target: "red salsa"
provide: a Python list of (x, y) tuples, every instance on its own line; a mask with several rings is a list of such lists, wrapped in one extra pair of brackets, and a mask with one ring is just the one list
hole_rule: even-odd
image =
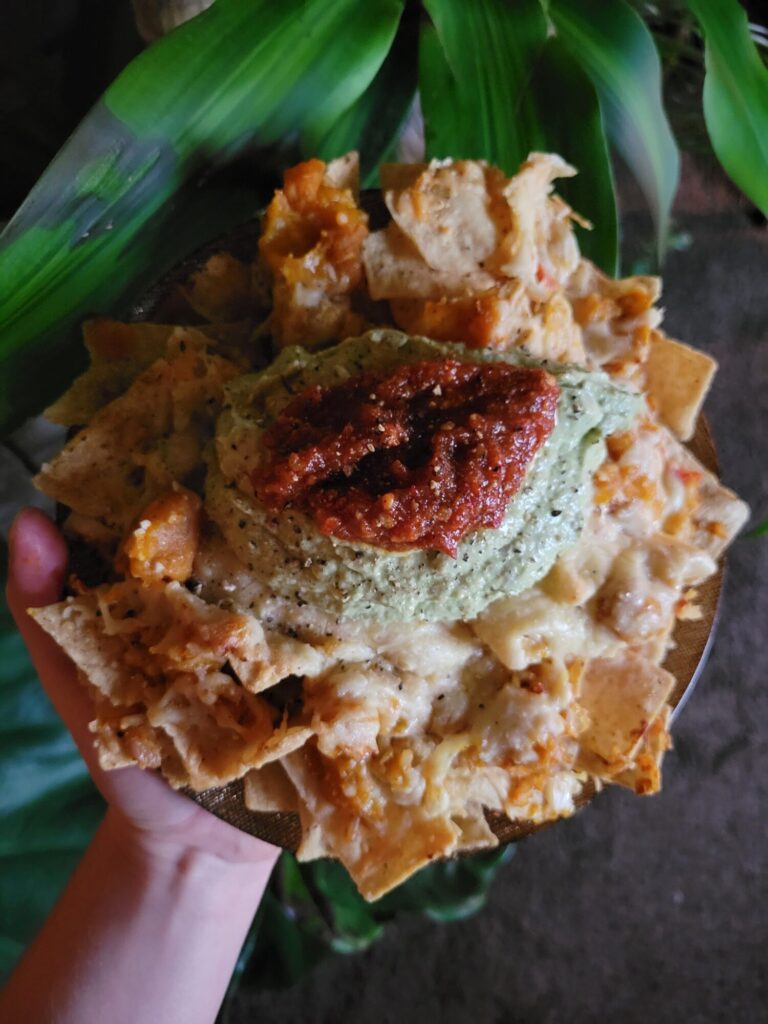
[(509, 500), (521, 486), (528, 464), (554, 428), (559, 388), (554, 378), (544, 370), (499, 363), (472, 364), (448, 359), (400, 365), (387, 374), (362, 374), (332, 388), (312, 386), (290, 401), (265, 433), (264, 444), (270, 455), (251, 478), (257, 498), (273, 513), (290, 506), (309, 515), (323, 533), (345, 541), (360, 542), (391, 550), (435, 549), (455, 557), (460, 540), (471, 531), (501, 525)]

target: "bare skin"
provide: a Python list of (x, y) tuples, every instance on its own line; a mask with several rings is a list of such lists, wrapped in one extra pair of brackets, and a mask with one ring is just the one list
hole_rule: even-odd
[(134, 767), (106, 773), (99, 768), (88, 727), (91, 716), (89, 701), (71, 662), (26, 613), (27, 608), (48, 605), (60, 597), (67, 566), (67, 549), (57, 530), (42, 513), (29, 508), (18, 515), (10, 534), (8, 602), (47, 694), (70, 731), (108, 805), (106, 816), (58, 903), (16, 969), (0, 999), (0, 1020), (39, 1024), (158, 1024), (213, 1024), (243, 940), (261, 898), (279, 850), (230, 827), (169, 788), (159, 777)]

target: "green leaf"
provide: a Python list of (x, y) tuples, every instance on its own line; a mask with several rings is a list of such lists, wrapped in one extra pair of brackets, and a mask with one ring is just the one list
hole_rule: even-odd
[(49, 912), (95, 830), (103, 812), (103, 802), (92, 783), (79, 753), (41, 688), (21, 638), (9, 620), (3, 606), (0, 639), (0, 983)]
[(403, 0), (334, 0), (282, 0), (219, 0), (208, 10), (143, 52), (126, 68), (71, 137), (0, 237), (0, 428), (10, 426), (61, 391), (78, 367), (71, 364), (70, 328), (87, 314), (113, 310), (135, 278), (153, 267), (153, 252), (164, 230), (163, 217), (184, 183), (207, 168), (220, 165), (252, 142), (262, 147), (305, 131), (324, 136), (372, 81), (393, 41)]
[(561, 40), (547, 37), (547, 23), (538, 1), (512, 5), (494, 0), (481, 0), (469, 7), (458, 0), (426, 0), (434, 23), (422, 28), (420, 85), (428, 156), (486, 158), (512, 174), (532, 150), (558, 152), (581, 172), (577, 179), (558, 182), (558, 190), (581, 213), (594, 223), (594, 232), (579, 231), (583, 251), (609, 273), (616, 272), (618, 233), (612, 174), (597, 89)]
[(737, 0), (687, 0), (704, 33), (706, 72), (703, 95), (704, 113), (707, 127), (714, 150), (723, 167), (734, 182), (754, 203), (768, 217), (768, 71), (751, 36), (747, 14)]
[(550, 0), (549, 13), (558, 36), (570, 54), (590, 77), (598, 93), (608, 136), (629, 167), (643, 191), (656, 225), (658, 258), (662, 257), (666, 245), (671, 207), (679, 179), (679, 154), (662, 103), (660, 61), (651, 35), (642, 20), (624, 0)]
[(768, 535), (768, 520), (765, 520), (752, 530), (746, 535), (749, 538), (754, 538)]
[(305, 874), (311, 886), (322, 900), (333, 931), (332, 947), (338, 952), (348, 953), (365, 949), (380, 936), (384, 925), (376, 919), (373, 907), (362, 898), (347, 872), (340, 863), (329, 860), (320, 860), (307, 866)]
[(513, 173), (534, 147), (538, 136), (537, 117), (525, 97), (536, 60), (546, 42), (547, 24), (539, 0), (520, 0), (513, 4), (498, 0), (423, 0), (433, 22), (422, 29), (420, 48), (420, 88), (428, 156), (485, 159)]
[(387, 923), (403, 912), (420, 912), (436, 921), (452, 921), (462, 919), (476, 912), (484, 905), (492, 882), (502, 864), (507, 863), (515, 853), (514, 845), (491, 851), (427, 866), (380, 900), (369, 904), (361, 897), (345, 869), (337, 861), (321, 860), (300, 865), (290, 854), (283, 854), (243, 949), (223, 1012), (223, 1022), (231, 1019), (232, 1000), (237, 982), (247, 989), (276, 989), (294, 984), (332, 953), (352, 953), (364, 949), (381, 935)]
[(576, 211), (592, 222), (592, 231), (576, 227), (581, 251), (610, 275), (616, 275), (618, 268), (618, 222), (612, 169), (597, 92), (590, 79), (559, 38), (555, 37), (548, 40), (536, 64), (530, 90), (530, 102), (536, 106), (540, 135), (536, 142), (537, 149), (559, 153), (579, 171), (575, 178), (557, 180), (557, 190)]
[(490, 886), (499, 868), (510, 860), (515, 851), (514, 845), (507, 845), (486, 853), (439, 862), (422, 869), (373, 905), (377, 916), (386, 919), (402, 911), (420, 911), (436, 921), (453, 921), (463, 919), (477, 912), (485, 903)]
[(333, 937), (328, 925), (305, 880), (306, 866), (300, 865), (290, 853), (284, 853), (277, 864), (247, 940), (248, 959), (242, 967), (240, 976), (242, 985), (247, 988), (264, 989), (285, 988), (295, 983), (320, 961), (333, 953)]
[(342, 155), (352, 149), (359, 149), (361, 162), (361, 181), (364, 187), (378, 186), (378, 166), (392, 153), (416, 93), (417, 86), (418, 20), (412, 17), (404, 17), (389, 53), (373, 81), (362, 95), (339, 119), (321, 140), (308, 134), (303, 141), (304, 154), (329, 160)]

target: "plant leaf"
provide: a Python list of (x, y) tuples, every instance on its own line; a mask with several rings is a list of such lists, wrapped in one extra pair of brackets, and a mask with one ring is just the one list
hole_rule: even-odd
[(749, 538), (754, 538), (768, 535), (768, 520), (765, 520), (752, 530), (745, 535)]
[(761, 59), (751, 35), (746, 10), (735, 0), (687, 0), (705, 36), (705, 57), (706, 71), (703, 94), (704, 115), (711, 141), (717, 157), (732, 180), (754, 203), (764, 215), (768, 217), (768, 69)]
[(23, 643), (3, 604), (0, 613), (0, 814), (0, 984), (50, 910), (87, 845), (103, 813), (103, 804), (71, 739), (40, 686)]
[(391, 48), (375, 78), (358, 100), (345, 112), (321, 140), (307, 133), (303, 141), (304, 155), (314, 155), (326, 160), (342, 155), (352, 149), (359, 149), (361, 164), (361, 180), (363, 187), (372, 187), (378, 184), (378, 166), (393, 150), (416, 93), (418, 82), (418, 20), (412, 17), (404, 17)]
[(406, 880), (402, 885), (373, 904), (377, 916), (387, 920), (399, 912), (417, 910), (438, 921), (453, 921), (463, 919), (477, 912), (485, 904), (490, 886), (500, 867), (511, 859), (515, 851), (514, 845), (507, 845), (488, 852), (441, 862), (428, 866)]
[(286, 851), (278, 861), (246, 942), (248, 959), (241, 968), (241, 983), (245, 988), (260, 989), (286, 988), (295, 983), (317, 963), (333, 953), (333, 935), (323, 914), (307, 883), (307, 865), (300, 865), (292, 855)]
[(558, 182), (558, 191), (595, 225), (594, 232), (580, 232), (582, 250), (609, 273), (615, 273), (618, 243), (617, 222), (612, 173), (597, 92), (591, 80), (560, 39), (547, 39), (547, 25), (539, 2), (510, 5), (493, 0), (482, 0), (469, 6), (456, 0), (425, 0), (434, 24), (422, 28), (420, 85), (428, 156), (452, 156), (488, 159), (512, 174), (532, 150), (557, 151), (581, 171), (577, 179)]
[(323, 903), (333, 931), (332, 947), (336, 952), (355, 952), (366, 948), (382, 934), (384, 924), (377, 920), (373, 907), (363, 899), (344, 867), (338, 861), (320, 860), (307, 866), (304, 877)]
[(68, 141), (0, 237), (0, 427), (8, 427), (61, 391), (74, 372), (68, 331), (88, 313), (113, 311), (137, 275), (153, 265), (153, 251), (163, 228), (162, 217), (185, 182), (207, 167), (219, 165), (251, 142), (263, 146), (308, 130), (323, 136), (372, 81), (392, 42), (402, 9), (402, 0), (371, 0), (363, 5), (354, 0), (282, 0), (218, 0), (211, 8), (141, 53), (115, 81)]
[(495, 0), (423, 0), (433, 24), (423, 26), (420, 45), (420, 89), (428, 157), (484, 158), (512, 174), (533, 148), (538, 137), (536, 117), (530, 104), (524, 101), (535, 62), (546, 42), (547, 24), (539, 0), (519, 0), (514, 4)]
[(580, 172), (576, 177), (557, 181), (557, 190), (574, 209), (592, 222), (592, 231), (576, 226), (581, 251), (612, 276), (618, 272), (618, 225), (612, 168), (597, 92), (590, 79), (559, 38), (555, 37), (548, 40), (536, 64), (530, 87), (530, 102), (536, 106), (540, 137), (536, 142), (536, 148), (559, 153)]
[[(352, 953), (364, 949), (381, 935), (387, 923), (402, 912), (421, 912), (436, 921), (460, 920), (477, 911), (484, 905), (492, 882), (502, 864), (508, 862), (514, 853), (514, 845), (427, 866), (396, 889), (375, 903), (367, 903), (360, 895), (344, 867), (338, 862), (323, 860), (300, 864), (288, 852), (282, 855), (243, 949), (236, 972), (244, 989), (271, 989), (287, 987), (306, 975), (319, 961), (334, 953)], [(222, 1018), (229, 1021), (228, 1009), (236, 987), (232, 982)]]
[(629, 167), (643, 191), (656, 225), (658, 258), (662, 257), (666, 247), (671, 207), (679, 179), (679, 153), (662, 103), (660, 62), (651, 34), (641, 19), (624, 0), (550, 0), (549, 13), (558, 36), (571, 55), (591, 78), (598, 93), (608, 136)]

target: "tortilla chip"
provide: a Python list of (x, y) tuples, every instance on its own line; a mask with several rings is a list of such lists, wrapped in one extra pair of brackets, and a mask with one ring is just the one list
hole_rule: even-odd
[(388, 810), (386, 824), (377, 838), (371, 838), (370, 846), (359, 860), (353, 863), (340, 858), (350, 872), (362, 895), (369, 901), (376, 900), (403, 882), (414, 873), (434, 860), (449, 857), (457, 851), (462, 830), (449, 818), (444, 816), (434, 818), (422, 817), (407, 808), (392, 805)]
[(389, 190), (401, 191), (412, 186), (428, 167), (428, 163), (421, 163), (384, 163), (379, 166), (379, 178), (382, 191)]
[(659, 792), (661, 788), (661, 765), (664, 754), (673, 746), (669, 732), (669, 723), (672, 709), (666, 704), (654, 720), (644, 736), (635, 758), (634, 765), (613, 777), (612, 781), (631, 789), (638, 795), (649, 795)]
[(499, 840), (488, 824), (482, 806), (478, 805), (468, 805), (467, 814), (454, 816), (453, 821), (460, 830), (457, 848), (461, 853), (476, 851), (492, 848), (499, 845)]
[(750, 508), (736, 494), (713, 477), (704, 479), (701, 491), (701, 502), (693, 517), (696, 525), (695, 542), (714, 558), (718, 558), (739, 532), (750, 517)]
[(269, 702), (251, 692), (229, 673), (233, 652), (247, 662), (264, 656), (263, 630), (252, 618), (207, 605), (178, 584), (149, 587), (130, 581), (101, 587), (55, 605), (29, 612), (69, 655), (96, 696), (96, 719), (92, 726), (104, 768), (133, 763), (160, 769), (174, 786), (188, 785), (196, 791), (227, 783), (298, 748), (312, 733), (307, 727), (287, 722)]
[(451, 767), (444, 782), (444, 787), (448, 794), (450, 807), (455, 819), (463, 813), (467, 807), (474, 804), (493, 810), (502, 811), (507, 803), (510, 789), (510, 774), (503, 768), (497, 765), (475, 766), (470, 767)]
[(350, 189), (357, 200), (359, 193), (359, 155), (357, 151), (351, 151), (346, 154), (327, 163), (325, 171), (325, 178), (333, 187)]
[(580, 737), (581, 749), (593, 757), (587, 757), (585, 767), (600, 777), (612, 776), (632, 765), (644, 737), (651, 724), (661, 711), (675, 686), (674, 676), (659, 666), (638, 656), (629, 649), (614, 658), (594, 659), (587, 664), (581, 683), (580, 705), (589, 715), (590, 723)]
[(718, 478), (699, 462), (690, 450), (670, 434), (667, 438), (670, 463), (697, 473), (701, 476), (699, 504), (692, 517), (696, 528), (692, 543), (717, 560), (749, 519), (751, 509), (732, 491), (723, 485)]
[(498, 241), (497, 225), (491, 214), (489, 197), (486, 188), (484, 168), (480, 163), (471, 161), (443, 162), (434, 161), (409, 187), (402, 189), (385, 189), (384, 196), (388, 209), (401, 231), (407, 236), (430, 267), (457, 275), (465, 275), (479, 270), (482, 263), (496, 248)]
[(366, 273), (369, 293), (374, 300), (389, 299), (439, 299), (443, 297), (461, 297), (490, 289), (496, 281), (492, 276), (477, 268), (468, 273), (458, 272), (450, 268), (435, 269), (429, 266), (409, 239), (395, 224), (391, 223), (386, 229), (370, 234), (363, 245), (363, 261)]
[(259, 769), (250, 771), (244, 776), (244, 801), (247, 808), (253, 812), (297, 812), (299, 807), (298, 795), (293, 785), (279, 762), (272, 762)]
[(205, 319), (211, 321), (231, 321), (240, 319), (257, 312), (251, 290), (251, 271), (250, 264), (243, 262), (228, 252), (220, 252), (211, 256), (201, 268), (193, 273), (187, 283), (180, 288), (182, 293), (193, 310)]
[(271, 328), (281, 347), (297, 345), (312, 349), (331, 341), (355, 336), (364, 332), (368, 326), (363, 317), (352, 310), (349, 296), (329, 297), (319, 289), (315, 290), (289, 285), (282, 279), (274, 283), (275, 315), (271, 322)]
[[(264, 215), (259, 248), (260, 258), (272, 275), (272, 308), (268, 328), (280, 347), (299, 344), (307, 348), (360, 333), (365, 329), (365, 320), (352, 309), (352, 296), (358, 289), (363, 279), (362, 248), (368, 233), (368, 216), (358, 206), (349, 188), (336, 186), (328, 177), (328, 166), (315, 158), (286, 171), (284, 188), (276, 191)], [(348, 178), (353, 165), (349, 159), (331, 167), (332, 175)]]
[[(378, 899), (421, 867), (437, 858), (451, 855), (458, 847), (461, 830), (446, 814), (428, 818), (422, 807), (401, 806), (390, 801), (381, 808), (381, 814), (370, 818), (354, 811), (333, 805), (323, 795), (321, 781), (323, 767), (318, 752), (308, 746), (284, 759), (283, 764), (301, 799), (300, 814), (303, 831), (315, 836), (314, 840), (301, 845), (297, 854), (300, 860), (310, 859), (318, 848), (343, 862), (366, 901)], [(318, 841), (318, 830), (322, 838)]]
[(317, 859), (331, 857), (332, 853), (327, 844), (322, 829), (318, 823), (311, 820), (307, 817), (306, 810), (302, 816), (303, 805), (299, 801), (299, 810), (302, 832), (301, 840), (296, 852), (297, 859), (301, 862), (308, 862)]
[(221, 405), (224, 383), (238, 372), (230, 361), (195, 350), (186, 350), (171, 358), (158, 360), (135, 380), (125, 393), (95, 414), (90, 424), (77, 434), (51, 463), (44, 465), (34, 482), (42, 491), (82, 516), (94, 518), (122, 537), (144, 506), (171, 488), (174, 482), (189, 483), (202, 470), (202, 448), (212, 435), (216, 417)]
[(90, 366), (55, 403), (45, 410), (45, 414), (51, 421), (68, 426), (82, 426), (88, 423), (99, 410), (125, 392), (137, 377), (157, 360), (165, 356), (170, 343), (175, 352), (182, 344), (191, 349), (208, 350), (229, 359), (244, 370), (262, 368), (268, 361), (261, 347), (253, 339), (254, 329), (251, 321), (203, 325), (197, 328), (143, 322), (123, 323), (106, 318), (87, 321), (83, 326), (84, 341), (91, 358)]
[[(226, 358), (242, 370), (248, 372), (255, 372), (264, 368), (272, 361), (273, 354), (269, 345), (264, 323), (255, 324), (252, 319), (222, 323), (201, 324), (196, 328), (187, 328), (187, 337), (193, 331), (207, 339), (207, 348), (210, 353)], [(172, 335), (172, 343), (178, 335)]]
[[(653, 306), (661, 295), (662, 281), (657, 275), (636, 275), (617, 279), (609, 277), (589, 260), (583, 257), (567, 284), (567, 293), (573, 302), (579, 323), (585, 324), (593, 320), (603, 320), (619, 313), (629, 319)], [(599, 304), (599, 299), (608, 301)], [(588, 299), (583, 304), (580, 299)]]
[(615, 637), (596, 623), (585, 608), (561, 603), (535, 588), (521, 595), (500, 599), (490, 604), (472, 624), (472, 629), (500, 662), (512, 671), (519, 671), (557, 655), (558, 651), (567, 650), (571, 657), (588, 658), (597, 652), (606, 653), (606, 647), (611, 651), (620, 644)]
[(304, 725), (298, 725), (288, 726), (285, 720), (283, 721), (266, 741), (258, 757), (254, 762), (255, 768), (281, 759), (301, 749), (315, 733), (312, 727)]
[(487, 291), (464, 298), (444, 298), (437, 300), (391, 299), (391, 310), (396, 324), (409, 334), (425, 336), (438, 341), (462, 342), (471, 348), (506, 351), (517, 347), (533, 358), (561, 363), (584, 363), (586, 357), (581, 340), (581, 331), (573, 321), (570, 306), (565, 298), (556, 294), (533, 309), (529, 296), (520, 281), (508, 281)]
[(135, 377), (165, 353), (168, 339), (174, 328), (170, 326), (153, 324), (125, 324), (105, 318), (86, 321), (83, 327), (83, 338), (91, 358), (90, 366), (59, 399), (44, 411), (50, 421), (68, 426), (82, 425), (88, 422), (96, 412), (126, 390)]
[(706, 354), (682, 343), (669, 338), (659, 331), (652, 331), (651, 344), (646, 366), (646, 391), (652, 401), (659, 419), (681, 440), (689, 440), (693, 435), (700, 410), (717, 368), (717, 362)]
[(522, 280), (534, 298), (545, 299), (569, 277), (579, 262), (579, 252), (570, 224), (571, 210), (561, 199), (550, 195), (553, 181), (558, 177), (571, 177), (576, 170), (554, 154), (531, 153), (518, 172), (503, 185), (502, 193), (507, 205), (507, 228), (487, 262), (486, 268), (505, 277)]

